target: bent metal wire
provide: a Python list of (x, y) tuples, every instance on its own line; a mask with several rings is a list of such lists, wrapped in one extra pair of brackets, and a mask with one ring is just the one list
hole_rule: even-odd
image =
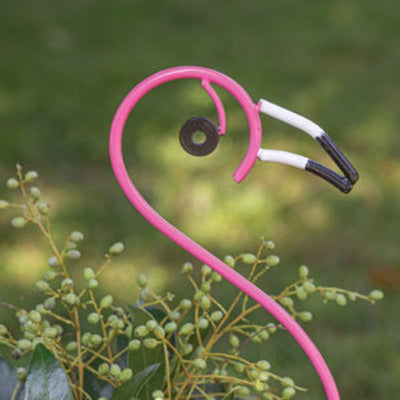
[[(334, 379), (326, 363), (318, 349), (300, 325), (291, 317), (289, 313), (262, 290), (176, 228), (155, 211), (142, 196), (133, 183), (126, 169), (122, 152), (122, 139), (124, 127), (129, 114), (141, 98), (157, 86), (177, 79), (194, 79), (199, 81), (214, 103), (218, 114), (219, 126), (217, 127), (208, 119), (201, 117), (191, 118), (184, 123), (179, 134), (180, 143), (187, 152), (195, 156), (203, 156), (212, 152), (218, 145), (220, 136), (226, 133), (226, 117), (223, 105), (219, 97), (211, 85), (218, 85), (233, 95), (244, 110), (249, 126), (249, 144), (245, 155), (233, 175), (235, 181), (239, 183), (244, 179), (252, 168), (256, 160), (281, 163), (309, 171), (330, 183), (345, 193), (349, 192), (358, 178), (358, 173), (329, 136), (316, 124), (308, 119), (293, 112), (262, 99), (258, 103), (254, 103), (246, 91), (233, 79), (215, 70), (194, 66), (181, 66), (160, 71), (148, 77), (133, 88), (124, 99), (117, 110), (112, 123), (109, 144), (111, 162), (116, 178), (127, 197), (139, 212), (160, 231), (203, 263), (209, 266), (218, 273), (261, 305), (283, 325), (297, 341), (311, 361), (321, 380), (328, 400), (339, 400), (340, 398)], [(321, 164), (306, 157), (288, 152), (261, 148), (262, 132), (259, 113), (263, 113), (302, 130), (316, 140), (340, 169), (345, 176), (340, 175)], [(195, 135), (199, 131), (204, 133), (204, 140), (196, 142)]]

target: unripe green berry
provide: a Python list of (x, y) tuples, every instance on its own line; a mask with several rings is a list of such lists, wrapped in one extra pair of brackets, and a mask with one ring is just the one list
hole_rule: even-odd
[(296, 393), (296, 390), (292, 387), (287, 387), (283, 389), (282, 394), (282, 398), (285, 400), (289, 400), (289, 399), (293, 398)]
[(95, 290), (98, 286), (98, 281), (95, 279), (90, 279), (87, 283), (87, 288), (91, 290)]
[(205, 276), (209, 275), (212, 271), (212, 269), (207, 265), (202, 265), (201, 270), (203, 276)]
[(193, 345), (189, 343), (185, 343), (182, 347), (182, 351), (184, 355), (190, 355), (188, 354), (192, 353), (193, 349)]
[(79, 299), (77, 295), (73, 293), (69, 293), (64, 296), (64, 301), (68, 304), (72, 306), (77, 305), (79, 303)]
[(185, 262), (182, 267), (181, 272), (183, 274), (191, 274), (193, 270), (193, 266), (192, 263), (188, 262)]
[(293, 305), (293, 300), (289, 297), (285, 297), (280, 300), (280, 302), (281, 304), (288, 307), (292, 307)]
[(50, 310), (54, 308), (56, 303), (56, 301), (54, 297), (50, 297), (46, 299), (45, 299), (43, 304), (46, 309)]
[(247, 386), (238, 386), (236, 391), (234, 392), (240, 396), (246, 396), (250, 395), (251, 391), (250, 390)]
[(231, 255), (227, 255), (224, 257), (224, 261), (229, 267), (234, 268), (235, 264), (235, 260)]
[(211, 288), (211, 286), (210, 282), (206, 281), (201, 284), (201, 288), (199, 289), (205, 293), (206, 293), (210, 292)]
[(180, 301), (179, 307), (183, 309), (187, 309), (191, 307), (192, 305), (192, 304), (191, 300), (185, 298)]
[(355, 293), (351, 292), (349, 292), (348, 294), (347, 292), (347, 297), (348, 297), (350, 301), (356, 301), (357, 299), (357, 297)]
[(149, 333), (149, 331), (145, 325), (140, 325), (135, 329), (134, 334), (137, 337), (144, 337), (148, 335)]
[(162, 391), (161, 390), (157, 390), (152, 392), (152, 398), (156, 400), (162, 400), (164, 399), (164, 395)]
[(0, 336), (5, 336), (7, 334), (8, 330), (6, 326), (2, 324), (0, 324)]
[(32, 347), (32, 342), (30, 340), (26, 339), (20, 339), (17, 343), (17, 347), (21, 350), (23, 351), (30, 350)]
[(275, 327), (277, 326), (272, 323), (268, 323), (270, 324), (267, 324), (267, 328), (269, 333), (272, 334), (274, 334), (275, 333), (277, 328)]
[(278, 256), (274, 255), (269, 255), (266, 259), (267, 264), (272, 267), (274, 267), (278, 265), (280, 261), (280, 258)]
[(252, 369), (248, 371), (249, 378), (254, 381), (258, 380), (259, 374), (258, 370)]
[(49, 270), (48, 272), (47, 270), (43, 276), (43, 279), (48, 282), (52, 281), (57, 277), (57, 273), (54, 271)]
[(74, 242), (80, 242), (84, 240), (84, 234), (79, 231), (74, 231), (69, 235), (69, 239)]
[(257, 343), (258, 344), (262, 342), (262, 339), (259, 334), (254, 335), (251, 339), (251, 340), (253, 343)]
[(72, 250), (68, 250), (66, 254), (66, 257), (72, 260), (80, 259), (81, 255), (80, 251), (75, 249), (70, 249)]
[(36, 171), (30, 170), (32, 171), (28, 171), (25, 175), (25, 181), (27, 182), (31, 182), (37, 179), (38, 177), (38, 173)]
[(150, 332), (154, 330), (156, 328), (157, 324), (157, 322), (156, 321), (152, 319), (152, 320), (147, 321), (146, 323), (146, 327)]
[(77, 342), (75, 341), (70, 341), (66, 346), (66, 350), (69, 352), (74, 352), (76, 351), (78, 346), (77, 347)]
[(89, 343), (91, 347), (96, 347), (100, 346), (103, 341), (103, 339), (100, 335), (96, 334), (93, 334), (90, 339), (90, 343)]
[(202, 370), (206, 369), (207, 365), (206, 361), (204, 359), (198, 358), (193, 361), (193, 363), (194, 367)]
[(335, 299), (336, 303), (341, 306), (345, 306), (347, 303), (347, 298), (341, 293), (337, 294), (337, 295)]
[(218, 273), (214, 271), (211, 273), (211, 277), (212, 281), (217, 282), (221, 282), (222, 280), (222, 276)]
[(198, 322), (199, 323), (197, 325), (199, 329), (207, 329), (209, 326), (209, 321), (205, 318), (201, 318)]
[(262, 371), (266, 371), (271, 369), (271, 365), (268, 361), (264, 360), (261, 360), (256, 363), (257, 368)]
[(111, 307), (113, 303), (113, 299), (112, 295), (108, 294), (103, 297), (100, 302), (100, 308), (104, 309), (107, 308)]
[(308, 295), (307, 291), (305, 290), (303, 286), (297, 286), (295, 291), (296, 293), (297, 298), (302, 301), (303, 301), (307, 299)]
[(33, 310), (29, 313), (29, 317), (32, 322), (36, 323), (40, 323), (42, 319), (41, 314), (38, 312), (34, 310)]
[(116, 364), (112, 364), (110, 368), (110, 374), (115, 377), (119, 377), (121, 372), (121, 370), (120, 366)]
[(268, 251), (269, 250), (274, 250), (276, 246), (274, 242), (270, 240), (268, 240), (264, 242), (264, 244)]
[(98, 368), (98, 373), (100, 376), (104, 376), (108, 374), (110, 370), (109, 364), (104, 362), (105, 363), (101, 363)]
[(294, 386), (294, 382), (292, 378), (288, 377), (283, 377), (281, 381), (281, 385), (284, 387), (292, 387)]
[(144, 288), (146, 287), (148, 283), (148, 279), (146, 274), (142, 273), (137, 277), (137, 283), (140, 288)]
[(157, 400), (164, 400), (165, 398), (163, 393), (161, 393), (163, 392), (159, 390), (152, 393), (152, 399)]
[(19, 183), (17, 179), (13, 178), (9, 178), (6, 183), (7, 188), (13, 190), (18, 188), (19, 187)]
[(90, 343), (90, 339), (91, 341), (92, 334), (88, 332), (85, 332), (82, 336), (81, 340), (83, 345), (86, 346), (88, 346)]
[(254, 264), (254, 263), (256, 260), (257, 259), (255, 255), (250, 253), (246, 253), (242, 255), (241, 258), (244, 264), (250, 265)]
[(369, 295), (369, 296), (372, 300), (377, 301), (382, 300), (384, 297), (384, 293), (380, 290), (374, 289), (376, 290), (371, 291)]
[(331, 301), (335, 300), (336, 296), (336, 293), (333, 291), (327, 291), (323, 293), (324, 298), (327, 300)]
[(133, 373), (132, 369), (128, 368), (126, 368), (121, 372), (120, 377), (121, 381), (125, 382), (131, 379), (133, 375)]
[(201, 299), (205, 296), (205, 294), (203, 291), (199, 290), (198, 290), (194, 293), (193, 298), (194, 300), (198, 302), (202, 300)]
[(222, 311), (218, 310), (213, 312), (212, 312), (210, 316), (212, 320), (212, 321), (216, 322), (220, 321), (223, 317), (223, 315)]
[(53, 327), (47, 327), (44, 331), (44, 336), (45, 336), (49, 338), (53, 338), (57, 337), (58, 333), (57, 329)]
[(25, 379), (27, 375), (28, 374), (26, 369), (22, 367), (18, 367), (16, 371), (16, 375), (18, 379), (19, 380), (21, 381)]
[(235, 335), (231, 334), (229, 339), (229, 343), (232, 348), (236, 348), (239, 347), (240, 343), (240, 342), (239, 338)]
[(60, 264), (58, 259), (56, 258), (58, 257), (53, 256), (48, 259), (48, 262), (49, 266), (55, 268), (59, 266)]
[(259, 337), (264, 341), (268, 340), (269, 338), (269, 333), (266, 329), (262, 329), (264, 330), (261, 330), (258, 334)]
[(124, 244), (121, 242), (115, 242), (109, 249), (109, 253), (113, 255), (117, 255), (122, 253), (124, 250)]
[(39, 201), (37, 208), (40, 213), (40, 214), (44, 215), (48, 215), (50, 212), (50, 204), (45, 202), (46, 201)]
[(84, 267), (83, 274), (85, 281), (90, 281), (90, 280), (95, 278), (96, 276), (96, 275), (93, 269), (89, 267), (85, 268)]
[(171, 320), (176, 321), (179, 319), (181, 315), (180, 312), (179, 312), (175, 310), (170, 310), (172, 311), (168, 312), (168, 316)]
[(309, 274), (309, 270), (307, 266), (303, 265), (301, 265), (298, 270), (299, 277), (302, 279), (306, 279), (307, 278)]
[(45, 281), (44, 280), (40, 280), (36, 282), (35, 285), (38, 290), (42, 292), (46, 292), (50, 288), (49, 284)]
[(9, 203), (8, 202), (4, 200), (0, 200), (0, 210), (2, 210), (8, 207), (9, 205)]
[(307, 322), (311, 321), (313, 316), (311, 312), (307, 311), (303, 311), (299, 313), (298, 316), (302, 321)]
[(60, 286), (63, 291), (65, 292), (73, 288), (74, 284), (73, 280), (70, 278), (66, 278), (64, 279), (63, 279)]
[(77, 249), (77, 244), (75, 242), (69, 241), (66, 245), (66, 250)]
[(209, 297), (207, 296), (203, 296), (200, 302), (200, 307), (204, 310), (208, 310), (211, 306), (211, 301)]
[(235, 371), (239, 373), (243, 373), (245, 369), (245, 367), (243, 363), (239, 362), (237, 362), (234, 367)]
[(141, 345), (141, 344), (140, 340), (136, 339), (134, 339), (129, 342), (128, 349), (131, 351), (136, 351), (140, 349)]
[(41, 196), (41, 192), (39, 188), (34, 186), (33, 185), (30, 189), (30, 194), (32, 198), (38, 200)]
[(148, 349), (153, 349), (158, 345), (158, 341), (156, 339), (152, 338), (145, 338), (143, 341), (143, 345)]
[(37, 333), (39, 332), (39, 325), (35, 323), (30, 320), (27, 320), (23, 325), (23, 329), (26, 331), (28, 331), (36, 334)]
[(174, 322), (168, 322), (164, 327), (164, 329), (166, 333), (170, 333), (175, 332), (177, 328), (177, 324)]
[(97, 324), (99, 322), (100, 318), (99, 314), (95, 312), (91, 313), (90, 313), (87, 318), (88, 323), (93, 324)]
[(194, 325), (193, 324), (188, 322), (189, 323), (185, 323), (180, 329), (180, 333), (184, 335), (188, 335), (192, 333), (194, 329)]
[(21, 228), (25, 227), (28, 223), (28, 220), (26, 218), (22, 217), (16, 217), (11, 220), (11, 225), (15, 228)]
[(303, 287), (308, 294), (312, 294), (316, 291), (316, 287), (315, 286), (312, 282), (308, 281), (307, 281), (303, 283)]

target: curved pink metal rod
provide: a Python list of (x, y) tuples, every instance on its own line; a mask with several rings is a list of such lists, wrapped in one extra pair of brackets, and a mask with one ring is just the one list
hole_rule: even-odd
[(250, 131), (249, 147), (244, 159), (236, 171), (234, 177), (237, 182), (241, 181), (247, 174), (254, 163), (261, 141), (261, 128), (257, 108), (243, 88), (230, 78), (216, 71), (199, 67), (176, 67), (154, 74), (137, 85), (123, 100), (116, 113), (112, 123), (109, 144), (110, 155), (112, 167), (118, 182), (126, 195), (133, 205), (147, 220), (164, 234), (195, 257), (218, 273), (261, 305), (285, 327), (300, 345), (312, 363), (320, 378), (325, 390), (328, 400), (341, 400), (333, 377), (324, 359), (315, 345), (302, 328), (290, 315), (285, 309), (259, 288), (176, 228), (157, 213), (142, 196), (133, 183), (126, 169), (122, 152), (122, 139), (125, 123), (132, 109), (145, 94), (160, 84), (176, 79), (192, 78), (204, 80), (206, 79), (219, 85), (232, 93), (242, 106), (248, 119)]

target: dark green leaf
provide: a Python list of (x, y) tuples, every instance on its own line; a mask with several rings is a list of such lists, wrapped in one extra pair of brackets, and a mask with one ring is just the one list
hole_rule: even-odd
[[(152, 349), (148, 349), (143, 346), (137, 351), (128, 352), (128, 367), (132, 369), (134, 375), (136, 375), (153, 365), (158, 363), (159, 367), (152, 376), (146, 383), (141, 393), (140, 400), (152, 400), (152, 391), (163, 388), (165, 379), (165, 360), (163, 346), (159, 345)], [(151, 319), (154, 319), (151, 313), (137, 306), (129, 306), (129, 310), (131, 314), (133, 327), (132, 332), (132, 337), (134, 337), (134, 332), (136, 327), (144, 324)], [(154, 336), (151, 332), (147, 337), (150, 338)]]
[[(0, 400), (6, 400), (11, 399), (13, 393), (18, 383), (18, 380), (16, 376), (16, 369), (4, 359), (0, 357)], [(17, 400), (22, 398), (21, 394), (22, 390), (20, 389), (16, 399)]]
[(120, 387), (115, 390), (113, 395), (112, 400), (127, 400), (131, 398), (137, 398), (144, 399), (141, 394), (146, 388), (150, 383), (160, 366), (160, 362), (149, 366), (132, 377), (133, 378)]
[(24, 400), (73, 400), (73, 396), (65, 373), (60, 364), (51, 351), (47, 349), (44, 345), (38, 344), (34, 351), (30, 367), (28, 376), (26, 380)]

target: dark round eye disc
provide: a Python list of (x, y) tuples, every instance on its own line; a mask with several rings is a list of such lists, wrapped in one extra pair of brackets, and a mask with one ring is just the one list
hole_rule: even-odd
[(196, 156), (204, 156), (209, 154), (214, 151), (218, 144), (219, 139), (218, 130), (214, 123), (205, 117), (195, 117), (187, 120), (181, 127), (179, 135), (179, 139), (182, 146), (189, 154)]

